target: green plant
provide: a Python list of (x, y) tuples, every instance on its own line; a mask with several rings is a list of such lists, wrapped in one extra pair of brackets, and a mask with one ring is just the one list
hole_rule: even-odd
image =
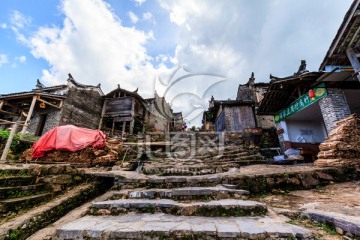
[(337, 233), (335, 229), (329, 225), (325, 223), (321, 223), (315, 222), (317, 223), (314, 223), (315, 226), (320, 227), (326, 231), (328, 233), (333, 235), (337, 235)]
[(21, 233), (21, 229), (17, 229), (13, 231), (9, 234), (9, 239), (11, 240), (15, 240), (19, 239)]
[[(17, 159), (22, 152), (23, 152), (31, 146), (33, 142), (34, 142), (39, 138), (36, 138), (29, 134), (25, 134), (17, 133), (14, 137), (10, 147), (10, 152), (8, 156), (9, 159)], [(0, 149), (4, 148), (7, 141), (9, 137), (10, 133), (8, 130), (4, 130), (0, 129)]]

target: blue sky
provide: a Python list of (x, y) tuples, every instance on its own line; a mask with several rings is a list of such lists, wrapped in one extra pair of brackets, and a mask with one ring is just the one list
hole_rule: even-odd
[[(106, 0), (36, 0), (32, 1), (20, 0), (5, 0), (0, 2), (0, 94), (32, 90), (38, 78), (47, 86), (65, 83), (69, 72), (80, 83), (96, 85), (100, 82), (104, 93), (109, 92), (119, 84), (130, 91), (139, 88), (139, 93), (146, 97), (152, 97), (156, 90), (160, 95), (167, 89), (171, 88), (166, 97), (175, 111), (197, 114), (206, 107), (212, 94), (217, 99), (235, 99), (238, 85), (246, 82), (253, 71), (257, 82), (269, 82), (269, 73), (281, 77), (291, 75), (297, 70), (301, 60), (305, 58), (309, 71), (317, 70), (353, 0), (222, 0)], [(198, 76), (186, 78), (174, 87), (170, 82), (169, 76), (178, 68), (182, 68), (173, 79), (189, 72)], [(184, 93), (190, 93), (187, 98)]]

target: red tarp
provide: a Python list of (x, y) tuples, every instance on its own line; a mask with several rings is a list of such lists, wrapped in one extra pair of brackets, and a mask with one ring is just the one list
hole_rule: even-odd
[(78, 127), (71, 125), (57, 127), (49, 131), (44, 135), (35, 143), (33, 147), (32, 158), (39, 158), (44, 156), (46, 152), (53, 150), (64, 150), (74, 152), (85, 148), (89, 146), (96, 148), (103, 148), (105, 145), (106, 136), (102, 131), (83, 128)]

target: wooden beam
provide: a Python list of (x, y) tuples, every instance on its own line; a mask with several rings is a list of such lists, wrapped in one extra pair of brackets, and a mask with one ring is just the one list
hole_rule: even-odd
[(126, 126), (126, 122), (124, 120), (122, 128), (122, 133), (121, 137), (123, 138), (123, 137), (125, 133)]
[(356, 55), (356, 53), (352, 48), (348, 48), (346, 52), (346, 53), (351, 64), (359, 81), (360, 81), (360, 63)]
[(4, 104), (4, 101), (0, 101), (0, 110), (1, 110)]
[(0, 109), (0, 112), (2, 112), (8, 115), (17, 116), (18, 116), (18, 114), (11, 112), (10, 112), (3, 110)]
[(54, 100), (61, 101), (65, 99), (61, 98), (50, 96), (47, 94), (41, 94), (40, 92), (39, 96), (47, 98)]
[(103, 103), (101, 116), (98, 128), (100, 130), (102, 126), (103, 120), (105, 113), (105, 111), (107, 100), (104, 100), (104, 103)]
[[(0, 160), (3, 161), (5, 161), (7, 158), (8, 153), (14, 137), (17, 129), (18, 127), (18, 123), (16, 122), (13, 126), (7, 141), (6, 145), (4, 149)], [(20, 115), (19, 120), (21, 120), (21, 116)]]
[(38, 98), (38, 96), (33, 96), (32, 102), (30, 106), (29, 113), (28, 111), (27, 117), (25, 121), (24, 125), (21, 132), (23, 134), (25, 133), (29, 124), (30, 120), (32, 116), (35, 105)]
[(0, 122), (4, 122), (5, 123), (0, 123), (0, 125), (5, 124), (13, 124), (18, 123), (20, 125), (24, 125), (24, 122), (20, 123), (22, 122), (15, 122), (2, 119), (0, 119)]
[(48, 102), (42, 99), (38, 98), (37, 100), (44, 103), (48, 105), (56, 108), (61, 109), (61, 107)]
[(14, 108), (19, 109), (19, 107), (9, 103), (5, 101), (4, 100), (4, 105), (6, 105)]

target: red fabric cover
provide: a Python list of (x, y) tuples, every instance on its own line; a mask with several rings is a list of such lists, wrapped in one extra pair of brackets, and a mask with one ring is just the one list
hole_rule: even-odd
[(64, 150), (74, 152), (85, 148), (91, 145), (92, 147), (97, 148), (102, 148), (105, 146), (106, 136), (102, 131), (83, 128), (78, 127), (71, 125), (66, 125), (57, 127), (49, 131), (40, 138), (33, 146), (32, 158), (40, 158), (44, 156), (46, 152), (53, 150)]

